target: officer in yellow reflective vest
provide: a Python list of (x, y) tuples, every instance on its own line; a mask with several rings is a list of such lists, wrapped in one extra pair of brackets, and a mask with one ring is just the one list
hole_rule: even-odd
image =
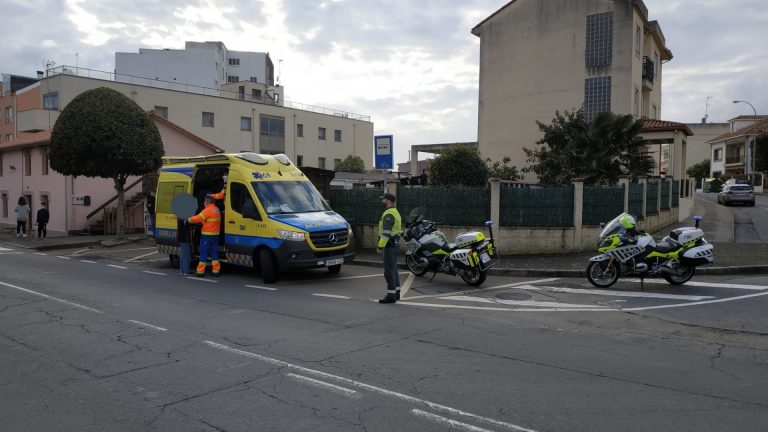
[(379, 197), (386, 208), (379, 223), (379, 238), (377, 246), (377, 253), (383, 254), (384, 268), (384, 274), (387, 285), (387, 296), (379, 300), (379, 303), (394, 303), (400, 299), (400, 284), (397, 263), (400, 236), (402, 232), (401, 223), (401, 217), (395, 206), (396, 198), (393, 194), (385, 193)]

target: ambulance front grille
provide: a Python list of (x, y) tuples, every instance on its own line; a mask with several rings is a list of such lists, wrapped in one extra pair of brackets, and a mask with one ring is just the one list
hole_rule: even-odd
[(310, 239), (313, 245), (317, 248), (327, 248), (343, 246), (347, 244), (349, 235), (347, 228), (342, 230), (333, 230), (310, 233)]

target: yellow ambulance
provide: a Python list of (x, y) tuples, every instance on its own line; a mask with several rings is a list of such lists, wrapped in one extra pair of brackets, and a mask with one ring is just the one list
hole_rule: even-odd
[[(242, 153), (192, 157), (164, 157), (156, 194), (156, 225), (154, 234), (159, 252), (169, 255), (172, 265), (178, 267), (180, 250), (176, 237), (178, 217), (172, 212), (171, 202), (179, 193), (189, 193), (197, 199), (198, 211), (202, 210), (205, 195), (226, 189), (225, 200), (217, 202), (222, 213), (222, 221), (219, 254), (221, 260), (232, 264), (259, 269), (265, 283), (274, 282), (280, 272), (326, 267), (330, 273), (339, 273), (342, 264), (352, 262), (355, 257), (351, 227), (343, 217), (333, 211), (306, 176), (284, 154), (268, 155), (246, 152)], [(199, 231), (195, 231), (192, 249), (193, 260), (197, 253)]]

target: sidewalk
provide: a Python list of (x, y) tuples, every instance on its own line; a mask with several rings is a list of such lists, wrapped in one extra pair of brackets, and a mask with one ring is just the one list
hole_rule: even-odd
[(66, 237), (48, 237), (44, 238), (30, 237), (17, 237), (13, 234), (2, 233), (0, 236), (0, 245), (36, 250), (40, 251), (88, 247), (100, 245), (100, 246), (109, 247), (132, 243), (146, 238), (146, 236), (140, 235), (134, 235), (126, 236), (126, 239), (117, 241), (114, 235), (77, 235)]

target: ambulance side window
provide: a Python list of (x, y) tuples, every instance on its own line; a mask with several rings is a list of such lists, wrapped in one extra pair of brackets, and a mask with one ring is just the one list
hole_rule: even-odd
[(230, 182), (230, 190), (228, 195), (230, 200), (230, 206), (234, 211), (247, 218), (257, 220), (262, 220), (253, 200), (245, 185), (240, 183)]

